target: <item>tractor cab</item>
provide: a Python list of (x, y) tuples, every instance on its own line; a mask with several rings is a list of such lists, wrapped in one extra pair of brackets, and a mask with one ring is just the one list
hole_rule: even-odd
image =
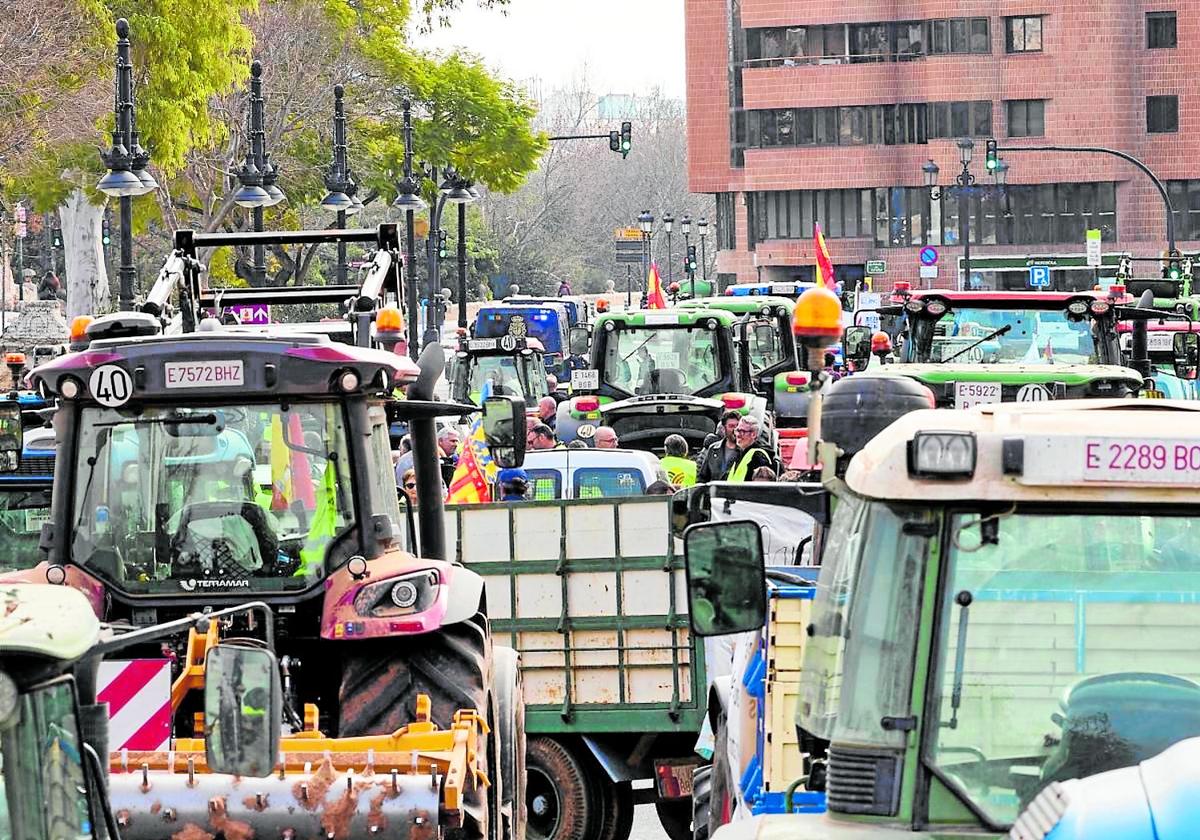
[[(716, 836), (727, 839), (774, 836), (971, 838), (1006, 834), (1024, 808), (1055, 783), (1135, 764), (1200, 731), (1200, 664), (1174, 643), (1200, 624), (1200, 553), (1197, 549), (1195, 492), (1200, 486), (1200, 439), (1195, 404), (1171, 401), (1092, 400), (980, 406), (969, 411), (897, 410), (897, 418), (855, 446), (824, 439), (818, 446), (827, 489), (835, 499), (801, 663), (774, 662), (778, 670), (800, 667), (796, 721), (804, 779), (827, 794), (827, 814), (761, 816), (735, 823)], [(763, 542), (750, 522), (693, 525), (685, 534), (693, 625), (702, 634), (741, 632), (763, 626)], [(842, 386), (864, 389), (869, 377), (852, 377), (828, 388), (828, 399)], [(822, 412), (817, 426), (848, 432)]]
[(1038, 401), (1083, 397), (1119, 397), (1138, 393), (1143, 385), (1142, 376), (1124, 364), (1115, 327), (1122, 313), (1132, 302), (1120, 287), (1109, 292), (1045, 293), (1019, 292), (959, 292), (944, 290), (904, 291), (894, 296), (891, 304), (880, 309), (881, 316), (897, 316), (890, 342), (895, 351), (894, 364), (871, 361), (871, 329), (860, 326), (848, 329), (845, 341), (858, 368), (867, 367), (867, 375), (901, 375), (913, 378), (932, 388), (940, 407), (965, 408), (984, 403), (1007, 401)]
[(479, 406), (486, 395), (508, 395), (522, 398), (529, 408), (536, 407), (539, 399), (549, 394), (546, 370), (543, 361), (544, 351), (540, 342), (533, 338), (516, 338), (508, 335), (497, 338), (465, 338), (460, 341), (458, 349), (448, 364), (447, 377), (450, 381), (452, 399)]
[(623, 444), (632, 448), (647, 449), (660, 448), (667, 434), (680, 433), (695, 450), (715, 428), (722, 412), (732, 409), (766, 418), (766, 400), (755, 395), (740, 374), (734, 342), (736, 315), (719, 310), (697, 309), (648, 310), (604, 313), (597, 320), (592, 347), (592, 368), (576, 371), (572, 384), (572, 398), (559, 406), (557, 429), (560, 440), (567, 441), (580, 437), (589, 438), (599, 424), (614, 426)]
[(515, 339), (534, 338), (542, 345), (544, 366), (547, 374), (555, 375), (560, 382), (568, 383), (573, 368), (572, 363), (571, 330), (566, 307), (560, 303), (533, 304), (517, 303), (491, 304), (480, 307), (471, 334), (473, 338), (492, 338), (497, 339), (507, 336)]

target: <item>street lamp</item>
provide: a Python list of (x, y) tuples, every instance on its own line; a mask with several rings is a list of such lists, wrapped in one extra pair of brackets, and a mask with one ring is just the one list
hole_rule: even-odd
[(706, 247), (705, 247), (708, 225), (708, 223), (705, 217), (701, 217), (697, 224), (701, 245), (701, 257), (702, 279), (705, 281), (707, 289), (707, 276)]
[(667, 235), (668, 255), (667, 261), (668, 271), (668, 287), (672, 283), (672, 265), (673, 260), (672, 249), (672, 236), (673, 224), (675, 220), (672, 214), (669, 211), (663, 214), (662, 220), (665, 231)]
[[(458, 205), (459, 236), (458, 248), (460, 305), (459, 326), (465, 326), (466, 268), (465, 234), (466, 226), (466, 205), (476, 200), (470, 190), (470, 181), (461, 175), (452, 167), (445, 167), (442, 173), (443, 179), (439, 186), (439, 195), (430, 212), (430, 233), (427, 239), (427, 298), (431, 305), (426, 321), (426, 328), (422, 341), (423, 346), (439, 340), (442, 315), (442, 308), (435, 293), (439, 277), (439, 249), (434, 241), (441, 226), (441, 219), (445, 204), (449, 203)], [(427, 174), (430, 179), (437, 182), (437, 167), (430, 167)]]
[[(976, 178), (968, 171), (973, 155), (974, 140), (964, 137), (957, 141), (962, 168), (954, 182), (958, 189), (959, 240), (963, 248), (963, 271), (962, 288), (969, 288), (971, 275), (970, 252), (970, 226), (969, 191), (976, 183)], [(924, 180), (931, 201), (940, 201), (943, 197), (943, 189), (938, 185), (939, 167), (931, 158), (922, 168)], [(997, 184), (1002, 186), (1006, 181), (1008, 166), (1001, 160), (991, 173)]]
[[(354, 195), (357, 189), (348, 165), (347, 154), (346, 120), (344, 110), (344, 87), (339, 84), (334, 86), (333, 155), (330, 167), (323, 179), (328, 192), (321, 202), (322, 208), (336, 214), (336, 228), (346, 229), (347, 216), (357, 213), (362, 204), (356, 205)], [(338, 284), (347, 284), (347, 243), (340, 240), (337, 244), (337, 256), (336, 275)]]
[(122, 310), (132, 309), (136, 276), (136, 270), (133, 264), (132, 217), (132, 198), (151, 191), (158, 186), (146, 170), (150, 154), (140, 146), (135, 122), (132, 65), (130, 58), (129, 25), (125, 18), (116, 21), (117, 51), (114, 103), (115, 120), (111, 149), (100, 154), (107, 171), (97, 186), (100, 191), (119, 200), (121, 231), (121, 260), (119, 270), (119, 305)]
[[(252, 211), (252, 229), (258, 233), (264, 230), (264, 208), (283, 201), (285, 196), (275, 184), (278, 174), (277, 167), (270, 162), (270, 156), (265, 147), (264, 100), (262, 93), (262, 63), (256, 59), (251, 65), (251, 77), (248, 122), (250, 145), (245, 159), (237, 174), (240, 187), (233, 197), (235, 203)], [(253, 249), (252, 286), (266, 286), (265, 245), (255, 244)]]
[(643, 248), (643, 281), (647, 286), (644, 291), (643, 300), (648, 292), (648, 285), (650, 265), (652, 258), (650, 239), (653, 231), (654, 217), (648, 210), (644, 210), (638, 217), (639, 228), (642, 234)]
[(417, 318), (418, 297), (415, 282), (415, 246), (414, 213), (425, 209), (427, 205), (419, 196), (419, 184), (413, 173), (411, 101), (405, 98), (402, 102), (404, 151), (403, 166), (403, 177), (398, 185), (398, 195), (392, 206), (405, 212), (406, 230), (404, 276), (405, 284), (405, 305), (409, 336), (409, 351), (411, 359), (416, 360), (420, 351)]
[(467, 329), (467, 314), (466, 310), (467, 292), (467, 252), (466, 221), (467, 205), (479, 199), (479, 194), (472, 182), (452, 170), (448, 170), (446, 182), (451, 187), (445, 194), (446, 201), (457, 205), (457, 217), (458, 225), (456, 254), (457, 268), (457, 302), (458, 306), (457, 319), (457, 328)]

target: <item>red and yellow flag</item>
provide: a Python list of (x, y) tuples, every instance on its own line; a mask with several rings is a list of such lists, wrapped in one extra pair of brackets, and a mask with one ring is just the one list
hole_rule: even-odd
[(667, 308), (666, 300), (663, 289), (660, 275), (659, 275), (656, 263), (651, 263), (647, 283), (647, 308), (654, 309), (663, 309)]
[(831, 290), (836, 291), (836, 278), (830, 255), (819, 222), (815, 226), (816, 283), (822, 285)]
[(460, 443), (456, 468), (451, 481), (446, 501), (453, 504), (485, 503), (491, 501), (490, 485), (498, 469), (491, 457), (482, 426), (482, 415), (476, 414), (470, 432)]

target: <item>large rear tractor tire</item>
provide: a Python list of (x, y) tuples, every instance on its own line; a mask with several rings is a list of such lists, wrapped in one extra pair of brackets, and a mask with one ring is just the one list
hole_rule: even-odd
[(728, 750), (727, 723), (723, 712), (720, 716), (715, 736), (713, 760), (709, 786), (708, 835), (712, 836), (721, 826), (731, 821), (735, 801), (730, 786), (730, 768)]
[(585, 765), (563, 744), (551, 737), (540, 736), (529, 739), (527, 746), (527, 778), (526, 797), (528, 804), (528, 817), (527, 840), (591, 840), (599, 819), (595, 799), (590, 793), (590, 783)]
[[(387, 639), (349, 642), (339, 651), (343, 657), (338, 734), (343, 737), (389, 734), (414, 720), (418, 693), (430, 696), (432, 721), (443, 729), (451, 727), (455, 711), (474, 708), (485, 721), (495, 719), (494, 700), (490, 695), (492, 665), (486, 620), (481, 617), (447, 626), (435, 632), (408, 640)], [(452, 833), (466, 840), (489, 840), (489, 798), (484, 790), (471, 787), (464, 793), (464, 826)], [(478, 754), (489, 777), (498, 752), (489, 735), (481, 735)]]
[(634, 804), (631, 783), (613, 783), (602, 769), (597, 768), (592, 777), (592, 783), (596, 790), (601, 801), (599, 831), (594, 840), (628, 840), (632, 829), (634, 814)]
[(500, 788), (499, 809), (503, 816), (502, 840), (525, 840), (527, 820), (526, 783), (526, 758), (525, 707), (518, 652), (509, 647), (494, 647), (493, 693), (497, 700), (498, 721), (495, 729), (499, 739), (501, 784)]
[(692, 796), (693, 810), (692, 825), (693, 829), (692, 840), (706, 840), (710, 837), (709, 830), (709, 813), (711, 802), (711, 775), (713, 771), (712, 764), (695, 769), (693, 777), (693, 792)]

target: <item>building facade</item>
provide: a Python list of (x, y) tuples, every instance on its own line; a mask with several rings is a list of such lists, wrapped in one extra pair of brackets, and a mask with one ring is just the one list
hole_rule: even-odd
[[(1100, 230), (1106, 261), (1121, 253), (1158, 258), (1167, 248), (1165, 203), (1150, 179), (1128, 162), (1107, 155), (1013, 151), (1022, 146), (1099, 146), (1122, 151), (1143, 161), (1166, 185), (1173, 205), (1177, 247), (1191, 254), (1200, 242), (1200, 135), (1200, 100), (1187, 83), (1200, 73), (1200, 57), (1187, 47), (1200, 32), (1200, 0), (1036, 0), (887, 2), (880, 0), (686, 0), (689, 189), (717, 196), (717, 269), (722, 282), (812, 279), (815, 224), (822, 228), (841, 281), (861, 281), (870, 261), (884, 260), (887, 270), (872, 277), (872, 288), (886, 289), (899, 279), (917, 286), (1017, 288), (1028, 282), (1027, 264), (1051, 264), (1056, 282), (1087, 283), (1093, 273), (1069, 265), (1085, 253), (1086, 230)], [(1008, 172), (1003, 185), (985, 173), (985, 142), (995, 137)], [(958, 139), (974, 141), (970, 171), (977, 182), (961, 193), (954, 183), (963, 169)], [(959, 206), (965, 209), (972, 270), (969, 281), (962, 265), (964, 239)], [(920, 269), (919, 252), (928, 245), (937, 250), (937, 275)], [(923, 169), (931, 160), (938, 168), (939, 195), (926, 188)], [(1158, 261), (1137, 264), (1138, 275), (1161, 270)]]

